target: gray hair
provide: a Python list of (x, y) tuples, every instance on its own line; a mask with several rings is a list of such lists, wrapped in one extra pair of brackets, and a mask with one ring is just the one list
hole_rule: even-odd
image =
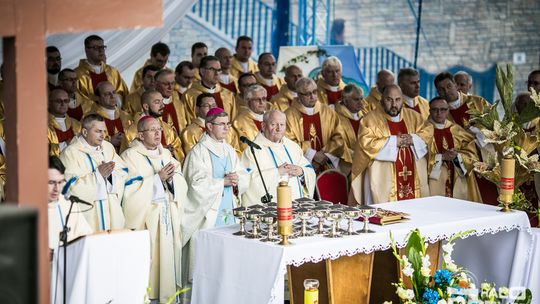
[(362, 88), (353, 83), (349, 83), (351, 84), (348, 84), (343, 88), (342, 95), (344, 95), (348, 96), (354, 93), (357, 93), (363, 96), (364, 93), (363, 92)]
[(467, 78), (469, 86), (470, 85), (472, 84), (472, 78), (470, 74), (465, 71), (462, 70), (457, 72), (453, 75), (454, 77), (454, 82), (457, 75), (458, 76), (465, 76)]
[(255, 92), (264, 92), (264, 96), (266, 99), (267, 94), (266, 89), (259, 84), (255, 84), (250, 86), (245, 90), (244, 95), (245, 99), (248, 100), (253, 96)]
[(329, 67), (339, 67), (340, 70), (342, 70), (342, 64), (340, 60), (335, 56), (330, 56), (323, 61), (321, 70), (324, 70), (328, 68)]
[(285, 116), (285, 115), (286, 114), (279, 110), (277, 110), (273, 109), (275, 110), (270, 110), (265, 112), (263, 115), (263, 123), (265, 123), (266, 124), (274, 114), (279, 114)]
[(316, 86), (316, 84), (314, 80), (310, 78), (306, 77), (301, 77), (296, 83), (295, 85), (297, 92), (299, 88), (303, 88), (308, 86), (308, 85), (312, 84)]
[(93, 122), (96, 121), (102, 122), (104, 121), (103, 117), (96, 113), (92, 113), (87, 115), (82, 119), (81, 123), (83, 128), (87, 129), (87, 130), (91, 128)]

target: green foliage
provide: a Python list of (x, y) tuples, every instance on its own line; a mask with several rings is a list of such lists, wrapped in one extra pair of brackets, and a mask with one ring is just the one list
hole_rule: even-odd
[(525, 292), (525, 299), (520, 300), (516, 300), (512, 303), (517, 304), (530, 304), (532, 301), (532, 292), (528, 289), (526, 289)]
[(513, 89), (513, 78), (512, 65), (508, 63), (506, 67), (507, 72), (505, 74), (501, 67), (497, 64), (496, 71), (496, 85), (498, 89), (499, 94), (501, 97), (505, 112), (505, 117), (509, 118), (509, 117), (513, 116), (512, 109), (512, 105), (513, 99), (512, 101)]
[(327, 51), (323, 49), (318, 49), (316, 50), (312, 50), (308, 51), (305, 53), (297, 56), (291, 59), (285, 63), (280, 71), (281, 73), (285, 73), (287, 67), (291, 66), (289, 65), (294, 65), (298, 63), (308, 63), (310, 58), (314, 56), (318, 58), (322, 56), (328, 57), (331, 55), (328, 55)]

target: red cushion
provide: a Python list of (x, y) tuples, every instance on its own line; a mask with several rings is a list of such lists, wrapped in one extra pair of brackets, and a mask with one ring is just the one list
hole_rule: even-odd
[(348, 200), (347, 185), (347, 181), (346, 177), (342, 174), (338, 172), (334, 171), (328, 171), (321, 173), (317, 180), (317, 187), (319, 194), (320, 199), (329, 201), (335, 204), (339, 203), (346, 204)]

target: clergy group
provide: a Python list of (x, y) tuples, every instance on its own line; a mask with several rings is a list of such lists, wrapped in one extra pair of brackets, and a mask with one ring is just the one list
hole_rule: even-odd
[[(161, 42), (152, 45), (148, 59), (135, 75), (129, 88), (117, 69), (107, 64), (105, 40), (92, 34), (80, 46), (85, 55), (76, 68), (62, 68), (60, 50), (52, 45), (46, 49), (49, 92), (49, 199), (50, 246), (53, 250), (59, 246), (58, 234), (62, 229), (69, 206), (68, 198), (77, 197), (91, 206), (77, 205), (76, 216), (71, 218), (68, 240), (94, 232), (124, 228), (150, 231), (151, 244), (150, 299), (162, 304), (193, 277), (196, 235), (202, 229), (234, 224), (233, 208), (261, 203), (266, 194), (262, 178), (270, 195), (276, 198), (277, 183), (287, 179), (293, 199), (305, 197), (318, 198), (325, 194), (317, 192), (318, 177), (329, 172), (344, 174), (348, 182), (348, 200), (333, 203), (372, 204), (438, 195), (491, 204), (496, 204), (497, 187), (472, 171), (474, 163), (488, 157), (494, 148), (483, 136), (482, 127), (470, 120), (470, 110), (485, 111), (490, 105), (484, 98), (471, 94), (472, 78), (466, 72), (438, 74), (433, 81), (439, 95), (429, 101), (419, 95), (420, 85), (419, 72), (411, 68), (378, 71), (375, 85), (367, 93), (353, 83), (346, 84), (342, 78), (342, 64), (339, 58), (330, 55), (323, 61), (319, 75), (311, 80), (298, 65), (285, 66), (283, 79), (276, 74), (276, 58), (270, 53), (261, 53), (255, 62), (251, 37), (239, 36), (234, 51), (220, 46), (212, 56), (206, 44), (199, 42), (193, 44), (190, 59), (169, 67), (169, 47)], [(540, 91), (540, 70), (530, 72), (528, 86)], [(536, 136), (539, 127), (537, 120), (523, 126), (526, 136)], [(516, 102), (516, 112), (532, 101), (525, 91)], [(1, 170), (5, 171), (3, 126), (0, 130)], [(536, 186), (533, 182), (529, 193), (536, 196)], [(533, 145), (527, 151), (534, 154), (537, 147)], [(4, 117), (2, 100), (0, 114)]]

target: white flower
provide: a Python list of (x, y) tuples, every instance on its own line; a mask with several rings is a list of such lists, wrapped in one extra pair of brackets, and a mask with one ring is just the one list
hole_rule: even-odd
[(414, 299), (414, 291), (411, 289), (407, 289), (405, 295), (406, 299), (410, 301), (410, 300)]
[(402, 256), (403, 266), (403, 274), (409, 277), (413, 277), (412, 276), (414, 272), (414, 269), (412, 268), (412, 264), (410, 263), (405, 255)]
[(446, 300), (442, 299), (443, 300), (440, 300), (436, 303), (439, 304), (447, 304)]
[(426, 254), (426, 255), (422, 257), (422, 267), (430, 268), (428, 267), (431, 266), (430, 259), (429, 255)]
[(485, 283), (481, 283), (481, 290), (482, 292), (486, 292), (486, 293), (491, 289), (491, 285), (489, 283), (483, 282)]
[(463, 296), (459, 296), (453, 299), (453, 303), (460, 304), (465, 304), (466, 302), (465, 298), (461, 297)]
[(499, 290), (499, 297), (502, 298), (508, 298), (509, 294), (509, 289), (506, 287), (500, 287)]
[(423, 276), (425, 277), (429, 277), (431, 273), (431, 271), (429, 267), (427, 268), (422, 267), (420, 271), (422, 275)]
[(443, 250), (446, 254), (451, 255), (453, 251), (454, 244), (452, 243), (448, 243), (442, 246)]
[(382, 303), (384, 304), (393, 304), (392, 301), (386, 301), (384, 302)]
[(447, 263), (446, 265), (446, 269), (450, 271), (451, 272), (456, 272), (458, 269), (457, 265), (452, 262), (451, 263)]

